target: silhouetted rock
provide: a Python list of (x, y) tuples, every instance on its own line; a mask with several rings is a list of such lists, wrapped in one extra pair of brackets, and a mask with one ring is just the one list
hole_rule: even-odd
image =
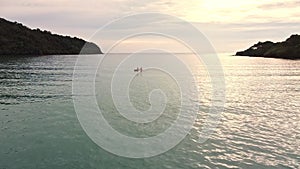
[(300, 59), (300, 35), (291, 35), (293, 36), (289, 37), (286, 41), (275, 43), (268, 41), (264, 42), (260, 42), (252, 46), (248, 49), (244, 51), (237, 52), (236, 55), (239, 56), (246, 56), (263, 57), (274, 58), (293, 59)]
[[(4, 19), (0, 17), (0, 55), (42, 55), (65, 54), (79, 54), (80, 52), (83, 54), (102, 54), (101, 50), (96, 44), (85, 41), (76, 37), (72, 38), (68, 36), (64, 36), (53, 34), (49, 31), (37, 29), (32, 30), (25, 26), (19, 23), (15, 22), (11, 22)], [(81, 52), (81, 48), (85, 45), (85, 50)]]

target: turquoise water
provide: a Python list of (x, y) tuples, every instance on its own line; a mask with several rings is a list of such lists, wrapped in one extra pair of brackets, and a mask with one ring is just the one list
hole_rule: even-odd
[[(233, 57), (226, 54), (220, 54), (226, 81), (226, 103), (218, 127), (209, 140), (201, 144), (197, 142), (203, 121), (208, 111), (210, 100), (209, 79), (203, 76), (203, 67), (197, 65), (191, 68), (196, 72), (196, 85), (200, 90), (201, 100), (200, 109), (197, 113), (197, 119), (190, 132), (178, 145), (166, 153), (149, 158), (134, 159), (117, 156), (102, 149), (89, 138), (80, 125), (75, 112), (72, 97), (72, 75), (77, 56), (9, 57), (1, 57), (0, 68), (0, 113), (0, 169), (67, 168), (102, 168), (106, 169), (127, 168), (151, 168), (155, 169), (164, 168), (299, 168), (300, 158), (300, 103), (300, 62), (288, 60), (259, 58)], [(158, 73), (152, 70), (143, 72), (145, 76), (137, 76), (130, 90), (132, 104), (139, 110), (146, 110), (149, 106), (149, 101), (146, 96), (152, 85), (170, 90), (167, 94), (170, 98), (167, 107), (168, 112), (153, 124), (140, 126), (131, 123), (121, 118), (109, 101), (102, 97), (101, 92), (105, 91), (100, 82), (105, 82), (105, 75), (98, 77), (96, 85), (100, 85), (96, 89), (98, 102), (103, 110), (107, 110), (104, 115), (112, 126), (117, 130), (127, 135), (135, 137), (147, 137), (155, 135), (163, 131), (170, 126), (177, 114), (178, 99), (177, 86), (162, 80)], [(151, 84), (147, 77), (155, 78), (158, 83)], [(106, 65), (104, 71), (111, 72), (110, 65)], [(181, 54), (181, 57), (189, 57), (188, 54)], [(182, 105), (185, 110), (190, 107)], [(82, 69), (90, 69), (84, 65)], [(142, 88), (147, 84), (148, 89)], [(113, 55), (118, 58), (118, 53)]]

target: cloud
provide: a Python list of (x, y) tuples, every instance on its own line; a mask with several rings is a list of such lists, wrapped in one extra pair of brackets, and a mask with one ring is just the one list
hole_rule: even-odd
[(259, 5), (258, 8), (265, 9), (271, 9), (286, 8), (296, 8), (300, 6), (300, 1), (286, 1), (284, 2), (270, 3)]

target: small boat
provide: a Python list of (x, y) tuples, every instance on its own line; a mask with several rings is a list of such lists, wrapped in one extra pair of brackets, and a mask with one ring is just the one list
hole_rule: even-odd
[(135, 68), (137, 69), (134, 69), (134, 72), (139, 72), (139, 68)]

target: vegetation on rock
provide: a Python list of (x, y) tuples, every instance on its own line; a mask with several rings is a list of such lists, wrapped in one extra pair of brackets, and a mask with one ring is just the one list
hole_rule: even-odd
[(300, 59), (300, 35), (291, 35), (286, 41), (274, 43), (269, 41), (264, 42), (260, 42), (252, 46), (248, 49), (244, 51), (237, 52), (236, 55), (239, 56), (245, 56), (264, 57), (274, 58), (293, 59)]
[[(87, 42), (81, 39), (74, 37), (57, 35), (45, 30), (43, 31), (39, 29), (35, 29), (33, 30), (27, 27), (22, 25), (21, 23), (13, 22), (8, 21), (0, 17), (0, 55), (44, 55), (67, 54), (80, 54), (78, 53), (87, 54), (102, 54), (101, 50), (95, 43)], [(84, 51), (81, 51), (83, 47), (84, 47)]]

